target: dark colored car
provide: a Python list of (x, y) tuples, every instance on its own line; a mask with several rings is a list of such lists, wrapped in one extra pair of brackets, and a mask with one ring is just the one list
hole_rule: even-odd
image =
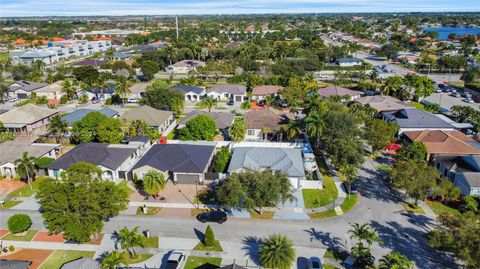
[(234, 100), (233, 99), (229, 99), (227, 103), (227, 105), (231, 106), (234, 105)]
[(273, 105), (274, 106), (285, 108), (289, 107), (288, 106), (288, 102), (285, 100), (278, 100), (274, 102)]
[(345, 190), (347, 194), (354, 195), (358, 193), (358, 191), (357, 187), (353, 183), (349, 185), (344, 183), (342, 183)]
[(265, 107), (265, 100), (261, 100), (257, 102), (257, 106), (263, 107), (264, 105)]
[(226, 213), (222, 211), (216, 210), (213, 211), (205, 212), (198, 215), (197, 216), (197, 220), (204, 223), (207, 222), (216, 222), (221, 224), (221, 223), (225, 222), (228, 218)]

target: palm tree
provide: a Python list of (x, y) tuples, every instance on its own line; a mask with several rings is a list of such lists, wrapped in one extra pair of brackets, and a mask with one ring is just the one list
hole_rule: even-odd
[(34, 163), (36, 158), (28, 156), (28, 152), (26, 152), (26, 151), (22, 153), (22, 157), (14, 162), (17, 169), (17, 171), (20, 175), (21, 177), (26, 178), (30, 186), (30, 189), (32, 189), (31, 178), (33, 177), (35, 170)]
[(212, 96), (209, 96), (205, 98), (198, 103), (198, 106), (203, 109), (207, 108), (210, 113), (212, 108), (217, 106), (218, 102), (218, 100)]
[(378, 261), (380, 262), (379, 269), (409, 269), (414, 267), (414, 263), (407, 258), (406, 256), (402, 255), (398, 252), (393, 251), (384, 256)]
[(285, 269), (290, 268), (296, 257), (295, 251), (293, 247), (292, 241), (285, 236), (278, 234), (272, 234), (267, 237), (262, 244), (259, 251), (259, 257), (261, 262), (264, 267), (268, 268)]
[(62, 138), (62, 134), (67, 132), (68, 130), (68, 125), (66, 121), (62, 120), (62, 117), (59, 115), (54, 115), (50, 120), (48, 125), (47, 126), (48, 131), (51, 133), (55, 134), (56, 142), (59, 144)]
[(144, 247), (144, 236), (140, 234), (137, 233), (139, 227), (137, 226), (130, 231), (127, 227), (125, 227), (119, 231), (117, 241), (123, 249), (128, 251), (131, 257), (136, 256), (136, 252), (135, 248), (141, 246), (139, 247)]
[(182, 112), (184, 107), (185, 101), (183, 98), (174, 97), (172, 100), (171, 105), (171, 111), (177, 116), (179, 116)]
[[(340, 167), (339, 166), (339, 171), (343, 174), (344, 178), (344, 182), (348, 185), (349, 190), (348, 191), (349, 194), (351, 189), (351, 184), (355, 181), (357, 174), (357, 167), (356, 167), (353, 165), (345, 165)], [(347, 198), (348, 200), (350, 197), (350, 195), (348, 195)]]
[(352, 225), (352, 229), (347, 232), (350, 234), (350, 239), (355, 239), (361, 242), (364, 241), (368, 243), (369, 246), (375, 242), (380, 242), (381, 240), (378, 235), (376, 229), (372, 227), (366, 223), (362, 224), (357, 223), (353, 223)]
[(124, 103), (124, 99), (125, 99), (127, 95), (131, 93), (130, 86), (128, 80), (123, 77), (119, 77), (118, 81), (117, 79), (116, 93), (122, 100), (122, 106)]
[(324, 114), (319, 111), (314, 111), (308, 115), (304, 120), (306, 130), (307, 134), (311, 137), (315, 137), (316, 138), (315, 143), (317, 147), (319, 146), (320, 138), (320, 137), (323, 133), (323, 132), (325, 125)]
[(62, 84), (62, 89), (61, 87), (62, 92), (66, 94), (68, 98), (68, 100), (72, 100), (76, 93), (76, 89), (74, 85), (74, 83), (72, 79), (65, 79), (63, 83)]
[(236, 118), (234, 121), (234, 122), (228, 131), (229, 136), (232, 141), (237, 142), (242, 141), (245, 137), (246, 129), (245, 124), (242, 118)]
[(292, 139), (297, 138), (301, 131), (299, 124), (295, 121), (294, 120), (290, 120), (283, 128), (286, 134), (289, 139)]
[(176, 59), (176, 48), (172, 46), (166, 46), (168, 47), (164, 47), (166, 48), (164, 49), (168, 56), (168, 58), (171, 66), (172, 64), (172, 60)]
[(375, 258), (372, 256), (371, 251), (369, 247), (364, 246), (362, 242), (359, 242), (356, 246), (352, 247), (352, 251), (351, 252), (352, 256), (355, 260), (355, 265), (359, 268), (368, 268), (374, 264), (374, 262)]
[(122, 253), (121, 253), (117, 251), (113, 251), (111, 252), (106, 254), (101, 261), (102, 268), (110, 269), (114, 269), (118, 267), (117, 266), (121, 265), (123, 261)]
[(165, 178), (163, 174), (156, 170), (149, 170), (145, 175), (143, 179), (143, 188), (146, 193), (152, 195), (156, 200), (158, 196), (158, 192), (162, 191), (165, 188), (166, 184)]

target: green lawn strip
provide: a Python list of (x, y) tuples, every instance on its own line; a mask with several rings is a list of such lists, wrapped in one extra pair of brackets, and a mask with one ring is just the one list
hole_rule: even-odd
[(88, 257), (93, 258), (95, 252), (91, 251), (85, 251), (63, 250), (56, 250), (45, 260), (39, 268), (40, 269), (57, 269), (61, 267), (64, 263), (83, 257)]
[(17, 205), (21, 203), (23, 201), (19, 201), (9, 200), (10, 201), (5, 201), (5, 204), (4, 202), (3, 207), (0, 207), (1, 208), (10, 208)]
[(415, 102), (411, 102), (411, 105), (418, 109), (423, 110), (425, 110), (425, 105), (421, 104), (423, 103)]
[(142, 262), (147, 260), (153, 256), (153, 254), (142, 253), (138, 254), (137, 252), (137, 255), (133, 257), (131, 257), (127, 251), (126, 251), (122, 253), (122, 260), (124, 264), (132, 264)]
[(147, 207), (147, 213), (145, 214), (143, 213), (142, 208), (143, 207), (138, 207), (136, 213), (136, 215), (149, 216), (153, 216), (160, 212), (162, 208), (158, 207)]
[(426, 201), (426, 203), (430, 208), (437, 216), (442, 215), (446, 215), (461, 216), (461, 214), (458, 210), (454, 208), (437, 201)]
[(347, 196), (344, 201), (340, 204), (341, 210), (342, 208), (343, 213), (347, 213), (348, 212), (355, 206), (358, 201), (358, 195), (347, 195)]
[(32, 184), (32, 189), (30, 189), (30, 185), (28, 184), (8, 194), (8, 196), (17, 197), (29, 197), (36, 193), (38, 190), (41, 182), (49, 179), (47, 178), (49, 177), (38, 177)]
[(37, 230), (30, 230), (23, 236), (16, 236), (10, 233), (1, 238), (3, 239), (1, 240), (21, 241), (31, 241), (38, 232)]
[(390, 172), (392, 169), (389, 165), (383, 164), (378, 166), (377, 167), (378, 170), (383, 171)]
[(189, 256), (187, 260), (184, 269), (195, 269), (201, 267), (202, 269), (219, 268), (221, 264), (222, 259), (220, 258), (209, 257), (205, 257)]
[(158, 248), (159, 242), (159, 237), (157, 236), (151, 236), (148, 238), (145, 237), (144, 242), (144, 248)]
[(124, 188), (127, 190), (129, 196), (135, 192), (135, 191), (128, 187), (127, 184), (128, 181), (126, 180), (121, 181), (118, 185), (119, 187)]
[(413, 204), (408, 203), (404, 202), (402, 202), (402, 204), (407, 211), (411, 213), (421, 214), (425, 214), (424, 210), (420, 207)]
[(223, 247), (222, 249), (220, 242), (217, 240), (214, 246), (208, 247), (203, 244), (203, 242), (199, 242), (193, 249), (193, 250), (204, 251), (223, 251)]
[(337, 216), (336, 212), (334, 210), (330, 209), (329, 210), (321, 212), (312, 213), (308, 213), (309, 217), (312, 219), (327, 218)]
[(329, 250), (327, 250), (324, 255), (323, 258), (332, 259), (336, 259), (335, 256), (334, 252), (333, 252)]
[(275, 215), (275, 211), (262, 211), (262, 214), (261, 214), (254, 210), (248, 210), (252, 219), (273, 219), (274, 215)]
[(338, 192), (334, 180), (331, 176), (323, 176), (323, 189), (320, 190), (316, 189), (303, 189), (302, 192), (304, 200), (305, 208), (317, 208), (328, 204), (338, 197)]

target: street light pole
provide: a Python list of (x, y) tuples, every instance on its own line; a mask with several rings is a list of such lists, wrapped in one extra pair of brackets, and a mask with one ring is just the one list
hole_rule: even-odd
[(199, 184), (198, 180), (195, 181), (196, 191), (196, 195), (197, 205), (197, 209), (199, 209), (199, 204), (198, 189), (198, 182)]

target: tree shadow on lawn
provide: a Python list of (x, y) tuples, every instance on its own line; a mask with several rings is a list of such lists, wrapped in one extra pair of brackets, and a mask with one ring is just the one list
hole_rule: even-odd
[(307, 230), (303, 230), (303, 231), (308, 233), (310, 236), (311, 241), (315, 240), (319, 241), (331, 251), (337, 254), (342, 255), (346, 254), (346, 252), (345, 247), (341, 238), (339, 237), (334, 236), (329, 232), (318, 231), (314, 228), (311, 228)]
[(243, 239), (242, 243), (245, 245), (241, 249), (247, 251), (247, 253), (249, 257), (255, 264), (260, 265), (261, 263), (259, 258), (259, 254), (260, 246), (262, 243), (262, 239), (254, 236), (248, 236)]
[(410, 227), (406, 227), (394, 221), (390, 221), (385, 224), (381, 224), (373, 220), (370, 225), (377, 229), (377, 233), (383, 241), (383, 245), (384, 247), (400, 253), (406, 256), (415, 263), (418, 268), (425, 269), (450, 268), (457, 268), (458, 266), (450, 257), (443, 252), (437, 251), (430, 248), (427, 243), (426, 234), (419, 230)]

